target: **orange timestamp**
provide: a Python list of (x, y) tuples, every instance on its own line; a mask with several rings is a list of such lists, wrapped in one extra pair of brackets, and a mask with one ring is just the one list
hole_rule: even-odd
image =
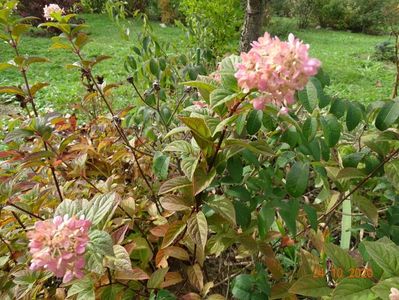
[(316, 266), (314, 270), (313, 275), (314, 278), (319, 278), (329, 276), (329, 275), (336, 279), (345, 278), (372, 278), (374, 274), (372, 269), (368, 267), (359, 267), (351, 268), (350, 267), (349, 272), (345, 272), (341, 267), (332, 267), (328, 269), (330, 270), (326, 270), (320, 266)]

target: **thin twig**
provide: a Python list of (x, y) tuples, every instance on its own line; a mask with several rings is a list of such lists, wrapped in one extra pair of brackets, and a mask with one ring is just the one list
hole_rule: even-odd
[(8, 201), (7, 203), (6, 201), (6, 204), (15, 208), (21, 211), (34, 218), (36, 218), (40, 220), (44, 220), (45, 219), (41, 217), (20, 207), (15, 204)]
[[(25, 68), (21, 67), (20, 71), (24, 80), (25, 86), (28, 94), (29, 100), (31, 104), (36, 118), (39, 116), (36, 107), (34, 100), (34, 98), (31, 92), (30, 86), (28, 80)], [(52, 175), (57, 191), (60, 201), (61, 202), (63, 201), (63, 197), (61, 191), (59, 183), (56, 176), (54, 167), (49, 160), (47, 160), (51, 171)], [(10, 39), (12, 48), (14, 49), (16, 56), (20, 56), (16, 41), (14, 39), (10, 30), (8, 30), (9, 32)], [(46, 143), (44, 143), (44, 147), (47, 152), (48, 150)]]
[[(229, 275), (225, 278), (219, 282), (215, 284), (214, 284), (212, 288), (215, 288), (227, 282), (238, 275), (245, 271), (245, 270), (250, 268), (254, 264), (251, 262), (245, 266), (239, 271), (230, 275)], [(230, 265), (231, 264), (228, 264), (228, 268)]]
[(12, 210), (12, 214), (17, 221), (19, 225), (23, 228), (24, 231), (26, 231), (26, 227), (21, 220), (17, 214), (13, 211)]

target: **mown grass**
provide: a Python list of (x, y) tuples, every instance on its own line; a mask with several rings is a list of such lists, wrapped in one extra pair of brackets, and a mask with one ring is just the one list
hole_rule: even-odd
[[(331, 77), (331, 85), (328, 89), (329, 93), (347, 99), (360, 101), (365, 103), (388, 98), (390, 94), (394, 77), (394, 65), (390, 63), (375, 61), (372, 56), (376, 44), (388, 39), (388, 36), (374, 36), (344, 32), (311, 29), (304, 31), (297, 31), (292, 20), (280, 20), (274, 20), (268, 29), (273, 33), (280, 33), (283, 37), (287, 32), (292, 32), (311, 46), (311, 55), (320, 59), (325, 70)], [(81, 101), (82, 93), (82, 88), (79, 82), (79, 73), (74, 69), (66, 69), (64, 65), (74, 62), (77, 58), (63, 50), (49, 50), (52, 41), (47, 37), (40, 37), (26, 36), (21, 45), (21, 52), (31, 55), (47, 57), (51, 63), (33, 65), (29, 72), (30, 82), (49, 82), (50, 86), (38, 94), (39, 106), (60, 109), (66, 109), (72, 105)], [(127, 42), (121, 38), (118, 27), (104, 15), (84, 15), (83, 17), (90, 27), (89, 31), (92, 42), (86, 46), (85, 53), (90, 56), (102, 54), (112, 56), (112, 58), (100, 64), (96, 69), (96, 73), (104, 75), (108, 82), (114, 82), (123, 81), (128, 75), (123, 66), (125, 57), (130, 53), (134, 42)], [(173, 27), (161, 28), (158, 23), (153, 23), (155, 32), (161, 40), (170, 42), (176, 45), (175, 49), (182, 49), (188, 47), (184, 34), (180, 29)], [(0, 85), (8, 85), (21, 83), (21, 79), (17, 72), (8, 70), (0, 73)], [(124, 87), (116, 93), (115, 102), (121, 106), (127, 104), (134, 95), (128, 87)], [(0, 44), (0, 61), (7, 61), (13, 57), (13, 52), (4, 44)], [(133, 22), (132, 30), (136, 35), (140, 30), (142, 25), (138, 22)], [(284, 33), (277, 32), (283, 28)]]

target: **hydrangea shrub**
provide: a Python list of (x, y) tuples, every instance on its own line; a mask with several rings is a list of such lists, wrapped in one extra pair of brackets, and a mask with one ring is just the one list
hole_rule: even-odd
[[(35, 102), (35, 94), (49, 84), (35, 82), (29, 76), (29, 69), (35, 63), (48, 63), (48, 59), (20, 54), (19, 42), (30, 26), (27, 19), (14, 18), (15, 0), (2, 5), (0, 13), (1, 37), (15, 52), (15, 59), (0, 64), (0, 70), (12, 68), (21, 73), (21, 85), (0, 86), (0, 93), (9, 95), (24, 109), (24, 115), (16, 116), (4, 126), (6, 151), (1, 151), (0, 188), (1, 213), (0, 290), (2, 299), (66, 298), (91, 299), (277, 299), (307, 297), (350, 298), (355, 295), (360, 299), (393, 299), (397, 296), (399, 255), (397, 232), (398, 148), (399, 99), (376, 102), (369, 106), (330, 97), (323, 91), (330, 79), (322, 71), (320, 62), (308, 54), (309, 47), (291, 35), (285, 42), (266, 34), (257, 41), (249, 52), (224, 58), (213, 73), (199, 63), (201, 54), (192, 62), (182, 55), (168, 54), (145, 22), (143, 32), (126, 61), (126, 83), (109, 83), (96, 72), (96, 65), (111, 57), (101, 55), (88, 58), (84, 52), (89, 39), (84, 25), (69, 24), (73, 15), (65, 14), (61, 6), (42, 7), (48, 19), (41, 27), (58, 29), (63, 33), (53, 40), (52, 48), (73, 53), (77, 59), (68, 65), (80, 73), (85, 91), (81, 107), (96, 108), (96, 113), (76, 116), (54, 112), (42, 112)], [(123, 84), (131, 87), (137, 101), (133, 107), (116, 110), (112, 104), (112, 90)]]

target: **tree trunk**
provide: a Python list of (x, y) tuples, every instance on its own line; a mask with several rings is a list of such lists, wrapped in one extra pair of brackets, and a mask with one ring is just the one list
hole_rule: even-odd
[(240, 42), (240, 51), (244, 52), (248, 52), (251, 47), (251, 42), (258, 39), (261, 34), (264, 16), (265, 0), (247, 0), (247, 4), (245, 20)]

